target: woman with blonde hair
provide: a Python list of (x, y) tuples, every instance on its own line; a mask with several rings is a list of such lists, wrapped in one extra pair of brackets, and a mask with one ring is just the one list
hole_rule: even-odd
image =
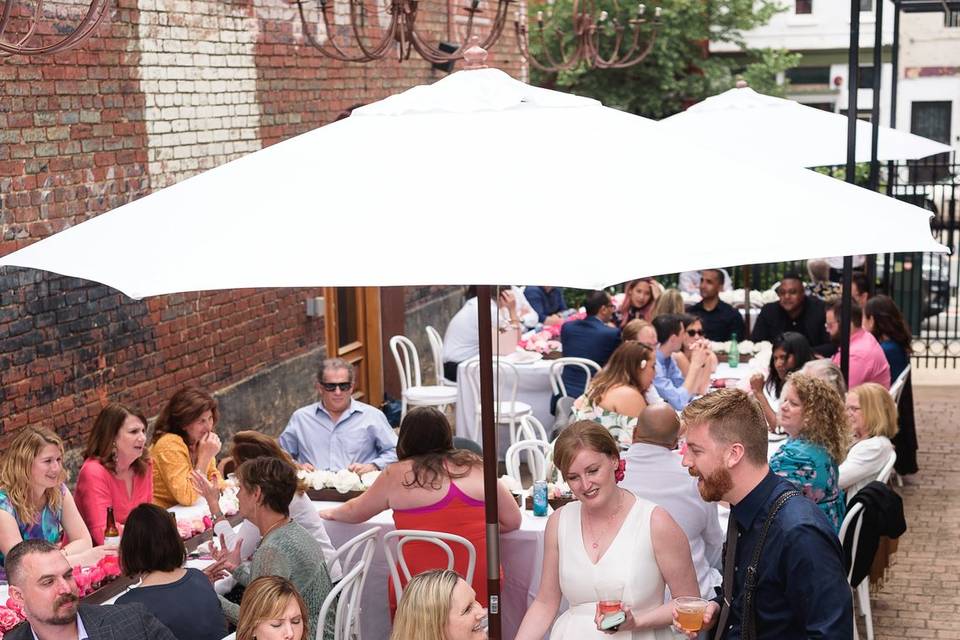
[(834, 389), (825, 381), (795, 372), (789, 376), (783, 390), (779, 412), (779, 424), (790, 437), (769, 461), (770, 470), (790, 481), (807, 497), (817, 503), (837, 532), (845, 514), (845, 499), (838, 480), (838, 466), (846, 458), (849, 438), (847, 421), (843, 402)]
[[(528, 610), (516, 636), (516, 640), (538, 640), (550, 632), (551, 640), (598, 640), (611, 637), (638, 640), (668, 639), (672, 637), (673, 605), (664, 603), (665, 588), (669, 587), (672, 597), (700, 595), (687, 536), (664, 509), (616, 485), (624, 476), (617, 443), (606, 429), (591, 421), (580, 421), (563, 430), (554, 444), (554, 461), (577, 499), (554, 511), (546, 523), (541, 583), (534, 602)], [(600, 629), (599, 594), (610, 589), (619, 594), (606, 599), (618, 599), (625, 618), (616, 628), (606, 631)], [(569, 603), (569, 609), (554, 621), (563, 598)]]
[(193, 387), (186, 387), (177, 391), (164, 406), (154, 425), (153, 442), (150, 453), (154, 461), (153, 474), (153, 503), (166, 509), (175, 505), (192, 506), (200, 496), (192, 481), (192, 471), (196, 470), (205, 475), (210, 482), (219, 483), (220, 479), (215, 457), (221, 447), (221, 441), (214, 430), (218, 417), (217, 404), (213, 397), (201, 390)]
[(142, 413), (119, 403), (110, 403), (100, 411), (90, 432), (76, 486), (76, 504), (89, 530), (94, 544), (103, 544), (107, 507), (112, 508), (116, 524), (122, 525), (133, 508), (143, 503), (151, 503), (153, 499), (153, 473), (146, 442), (147, 421)]
[(684, 301), (678, 289), (670, 288), (664, 291), (656, 301), (651, 318), (651, 321), (658, 316), (668, 314), (681, 315), (686, 313)]
[(573, 420), (593, 420), (610, 430), (621, 446), (628, 447), (632, 440), (632, 433), (638, 417), (648, 404), (647, 393), (652, 388), (656, 363), (654, 352), (650, 347), (635, 341), (629, 341), (621, 344), (613, 353), (604, 368), (594, 376), (585, 394), (574, 401)]
[(397, 609), (390, 640), (483, 640), (487, 639), (487, 612), (476, 599), (476, 593), (470, 585), (453, 570), (431, 570), (415, 576), (405, 588)]
[(627, 283), (624, 288), (624, 297), (616, 316), (615, 320), (622, 329), (629, 322), (635, 319), (652, 320), (654, 307), (660, 294), (660, 287), (652, 278), (641, 278)]
[(56, 434), (44, 427), (25, 427), (18, 432), (8, 444), (0, 462), (0, 566), (4, 555), (21, 540), (40, 539), (60, 545), (71, 566), (95, 564), (107, 552), (101, 547), (93, 547), (90, 534), (85, 525), (71, 493), (65, 484), (67, 477), (63, 464), (63, 442)]
[(309, 625), (309, 611), (302, 597), (293, 583), (280, 576), (269, 575), (258, 578), (252, 581), (245, 591), (242, 598), (236, 632), (236, 640), (303, 640), (306, 630)]
[[(217, 484), (211, 482), (203, 475), (194, 470), (192, 474), (194, 486), (205, 499), (214, 521), (214, 531), (221, 536), (227, 548), (231, 548), (241, 541), (240, 555), (242, 560), (248, 560), (254, 553), (261, 540), (260, 532), (250, 521), (244, 520), (236, 531), (225, 518), (220, 507), (220, 490)], [(322, 549), (331, 580), (336, 583), (343, 576), (340, 562), (332, 558), (336, 552), (323, 523), (306, 492), (307, 486), (302, 480), (289, 506), (290, 518), (312, 534)], [(234, 434), (230, 457), (237, 468), (248, 460), (262, 457), (277, 458), (296, 468), (295, 464), (289, 453), (283, 450), (276, 439), (256, 431), (246, 430)]]
[(895, 450), (891, 441), (897, 432), (897, 408), (889, 392), (878, 383), (865, 383), (847, 393), (845, 406), (854, 442), (845, 459), (839, 466), (839, 485), (850, 495), (855, 494), (867, 484), (876, 478)]

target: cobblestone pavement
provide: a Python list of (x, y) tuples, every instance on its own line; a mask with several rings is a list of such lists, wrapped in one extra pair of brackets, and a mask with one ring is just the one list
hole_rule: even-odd
[[(875, 637), (879, 640), (901, 640), (905, 638), (932, 638), (960, 640), (960, 439), (957, 432), (960, 419), (960, 387), (915, 387), (914, 392), (919, 444), (919, 474), (899, 491), (903, 498), (908, 531), (901, 539), (895, 561), (881, 590), (873, 595), (872, 603)], [(864, 628), (860, 617), (860, 637), (865, 638)]]

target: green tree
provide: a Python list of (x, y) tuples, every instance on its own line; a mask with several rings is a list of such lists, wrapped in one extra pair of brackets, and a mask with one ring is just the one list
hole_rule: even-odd
[[(663, 9), (659, 31), (650, 55), (639, 64), (623, 69), (591, 69), (581, 65), (568, 71), (544, 72), (531, 65), (532, 81), (536, 84), (598, 99), (606, 105), (636, 114), (659, 119), (680, 111), (687, 104), (730, 88), (734, 85), (736, 75), (742, 75), (757, 91), (782, 95), (783, 87), (776, 84), (777, 74), (798, 64), (800, 56), (783, 50), (749, 50), (743, 40), (742, 33), (768, 22), (771, 16), (785, 8), (775, 0), (663, 0), (657, 4)], [(545, 4), (532, 3), (529, 7), (530, 47), (536, 58), (543, 60), (549, 55), (558, 60), (562, 51), (572, 51), (572, 0), (553, 0)], [(614, 21), (624, 24), (636, 13), (637, 3), (627, 6), (612, 0), (594, 0), (595, 14), (605, 10), (609, 15), (602, 25), (601, 47), (612, 40)], [(707, 41), (737, 44), (741, 50), (738, 54), (707, 54)], [(543, 38), (538, 28), (538, 11), (543, 15)], [(652, 17), (654, 4), (647, 5), (646, 18)], [(554, 29), (560, 27), (565, 34), (558, 38)], [(600, 49), (602, 54), (609, 55), (609, 50)]]

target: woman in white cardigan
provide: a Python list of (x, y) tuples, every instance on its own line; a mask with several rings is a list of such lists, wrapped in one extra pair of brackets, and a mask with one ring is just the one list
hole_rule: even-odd
[(846, 493), (848, 499), (862, 488), (875, 479), (894, 451), (891, 441), (897, 431), (897, 409), (889, 392), (878, 383), (865, 383), (847, 392), (845, 405), (854, 443), (843, 463), (839, 464), (839, 485)]

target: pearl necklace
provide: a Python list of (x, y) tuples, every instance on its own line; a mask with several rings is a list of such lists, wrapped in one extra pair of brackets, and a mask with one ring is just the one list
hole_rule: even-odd
[[(601, 536), (606, 535), (608, 529), (612, 520), (618, 515), (621, 510), (623, 501), (623, 492), (618, 489), (618, 500), (617, 507), (612, 514), (607, 517), (606, 524), (601, 532)], [(599, 548), (599, 544), (598, 537), (594, 535), (593, 527), (588, 517), (586, 520), (588, 532), (593, 541), (592, 542), (591, 547), (595, 550)]]

